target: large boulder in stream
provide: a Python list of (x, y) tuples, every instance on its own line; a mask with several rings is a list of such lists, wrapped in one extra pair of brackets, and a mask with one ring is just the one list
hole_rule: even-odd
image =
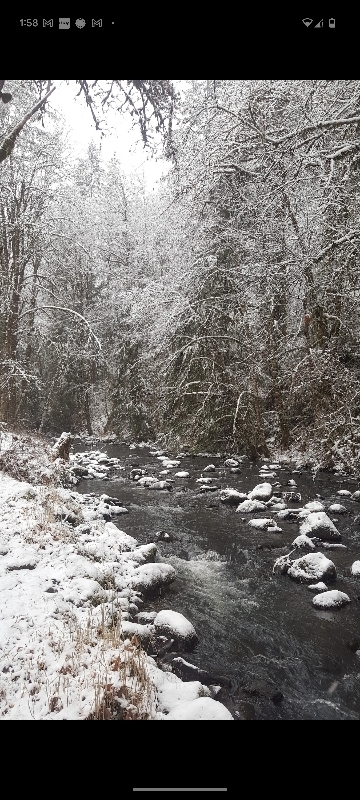
[(240, 503), (236, 510), (236, 513), (253, 513), (259, 511), (263, 511), (266, 507), (265, 503), (255, 500), (248, 499)]
[(332, 580), (336, 579), (336, 569), (334, 563), (319, 552), (315, 553), (310, 553), (292, 562), (292, 563), (288, 570), (288, 575), (292, 578), (302, 583), (311, 583), (314, 581), (322, 581), (323, 579)]
[(171, 610), (161, 610), (157, 615), (154, 621), (156, 634), (165, 635), (172, 638), (179, 649), (190, 650), (196, 643), (198, 638), (194, 626), (181, 614)]
[(133, 575), (131, 581), (132, 588), (145, 594), (156, 591), (170, 584), (176, 577), (176, 571), (171, 565), (162, 563), (148, 563), (140, 566)]
[(252, 491), (248, 493), (248, 498), (251, 500), (258, 500), (264, 502), (269, 501), (272, 495), (273, 489), (270, 483), (266, 482), (254, 486), (256, 487)]
[(314, 536), (321, 540), (328, 541), (335, 541), (341, 539), (340, 534), (334, 524), (325, 512), (321, 511), (310, 513), (300, 522), (300, 534), (304, 534), (310, 537)]
[(336, 590), (329, 590), (331, 591), (326, 591), (315, 596), (312, 601), (312, 605), (316, 608), (320, 609), (337, 608), (341, 607), (346, 604), (350, 602), (350, 598), (346, 593)]
[(209, 697), (200, 697), (194, 700), (180, 703), (175, 706), (165, 718), (168, 720), (234, 720), (231, 714), (223, 704)]

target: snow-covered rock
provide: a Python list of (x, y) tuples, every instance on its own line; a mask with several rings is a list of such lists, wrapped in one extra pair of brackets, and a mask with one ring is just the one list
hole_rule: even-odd
[(338, 490), (337, 494), (340, 496), (345, 497), (351, 497), (351, 492), (348, 490)]
[(116, 525), (112, 522), (107, 522), (104, 526), (105, 535), (113, 537), (112, 540), (116, 548), (123, 552), (132, 550), (138, 545), (138, 541), (133, 537), (118, 529)]
[(304, 509), (306, 509), (310, 512), (320, 512), (325, 510), (324, 506), (321, 502), (314, 500), (316, 501), (311, 501), (307, 503), (304, 505)]
[(123, 637), (131, 639), (135, 635), (141, 642), (142, 646), (146, 647), (149, 643), (151, 636), (153, 632), (153, 626), (136, 623), (130, 621), (122, 620), (121, 625), (121, 629)]
[(168, 491), (172, 490), (172, 486), (170, 482), (166, 480), (162, 480), (160, 481), (152, 482), (147, 488), (150, 490), (168, 490)]
[(152, 611), (154, 612), (140, 612), (136, 615), (136, 619), (137, 619), (139, 624), (146, 625), (154, 624), (153, 623), (157, 615), (157, 611)]
[(357, 490), (351, 495), (351, 499), (356, 501), (359, 502), (360, 502), (360, 490)]
[(114, 516), (123, 514), (127, 514), (130, 512), (123, 506), (116, 506), (112, 504), (111, 505), (103, 502), (99, 502), (97, 509), (98, 513), (105, 517), (109, 516), (114, 515)]
[(351, 567), (351, 574), (355, 576), (360, 576), (360, 561), (358, 560), (356, 561), (354, 561)]
[(277, 498), (273, 497), (266, 504), (269, 509), (278, 512), (286, 509), (286, 505), (282, 500), (281, 498)]
[(162, 563), (155, 563), (153, 564), (147, 564), (139, 566), (132, 578), (131, 581), (132, 588), (136, 589), (141, 592), (146, 593), (154, 591), (167, 585), (176, 579), (176, 571), (171, 565)]
[(154, 562), (155, 560), (157, 548), (155, 543), (150, 543), (135, 548), (131, 553), (131, 560), (141, 565), (142, 564)]
[(346, 593), (336, 590), (330, 590), (332, 591), (327, 591), (315, 596), (312, 601), (313, 606), (320, 609), (337, 608), (342, 606), (350, 602), (350, 598)]
[(265, 530), (267, 529), (276, 527), (274, 524), (273, 520), (270, 518), (262, 518), (258, 519), (253, 519), (249, 520), (248, 524), (252, 527), (259, 530)]
[(210, 676), (208, 672), (193, 664), (187, 661), (181, 657), (176, 657), (172, 659), (171, 664), (172, 672), (183, 680), (188, 681), (199, 680), (205, 683), (210, 680)]
[(175, 477), (186, 478), (190, 477), (189, 476), (189, 472), (185, 471), (180, 471), (176, 473), (175, 472)]
[(347, 511), (346, 507), (340, 504), (337, 503), (333, 503), (335, 504), (330, 505), (328, 509), (331, 513), (340, 514), (345, 514), (348, 512)]
[(273, 494), (271, 498), (267, 501), (266, 502), (267, 506), (282, 504), (283, 502), (283, 497), (277, 494), (275, 495)]
[(143, 476), (145, 477), (140, 477), (137, 482), (137, 485), (143, 487), (148, 488), (151, 484), (158, 483), (158, 478), (157, 478), (153, 476)]
[(73, 579), (63, 593), (63, 599), (77, 606), (100, 604), (102, 602), (106, 601), (107, 597), (105, 592), (97, 581), (87, 578), (79, 578), (81, 577)]
[(181, 461), (179, 460), (174, 459), (172, 460), (168, 458), (163, 458), (162, 461), (164, 468), (168, 468), (170, 469), (176, 467), (180, 465)]
[(221, 491), (220, 500), (225, 503), (232, 504), (238, 504), (243, 501), (247, 499), (247, 495), (232, 488), (226, 488)]
[(249, 500), (259, 500), (265, 502), (270, 500), (273, 491), (272, 487), (270, 483), (265, 482), (255, 486), (255, 487), (248, 495)]
[(209, 697), (205, 697), (190, 701), (181, 703), (174, 707), (165, 718), (169, 720), (234, 720), (231, 714), (223, 704)]
[(305, 534), (300, 534), (292, 543), (292, 547), (299, 548), (307, 548), (311, 550), (315, 550), (315, 545), (311, 538), (310, 538)]
[(240, 503), (236, 510), (236, 513), (251, 513), (259, 511), (262, 511), (266, 509), (265, 503), (256, 500), (247, 499)]
[(239, 461), (231, 458), (225, 460), (224, 465), (227, 467), (238, 467), (239, 465)]
[(208, 472), (213, 472), (217, 469), (216, 468), (214, 464), (208, 464), (203, 470), (203, 471)]
[(338, 540), (341, 538), (339, 532), (332, 521), (325, 512), (322, 511), (318, 512), (310, 512), (300, 523), (300, 534), (312, 535), (322, 540)]
[(130, 471), (130, 475), (129, 476), (131, 480), (138, 480), (142, 477), (146, 475), (146, 471), (143, 469), (139, 468), (135, 468)]
[(106, 473), (104, 472), (96, 471), (94, 468), (90, 467), (89, 466), (88, 471), (89, 475), (99, 480), (102, 480), (106, 478)]
[(197, 479), (196, 478), (196, 483), (205, 484), (203, 485), (208, 485), (212, 484), (213, 480), (212, 478), (201, 477)]
[(323, 541), (321, 545), (323, 549), (334, 550), (342, 550), (347, 549), (346, 545), (336, 542), (327, 542)]
[(211, 698), (211, 691), (197, 680), (189, 682), (183, 682), (173, 673), (161, 670), (155, 666), (155, 662), (153, 662), (154, 666), (149, 666), (149, 673), (152, 683), (156, 689), (158, 700), (157, 700), (159, 709), (166, 714), (170, 712), (181, 703), (190, 703), (200, 698), (206, 697)]
[(180, 649), (189, 650), (196, 644), (198, 638), (194, 627), (183, 615), (177, 612), (169, 610), (161, 610), (157, 615), (154, 622), (155, 629), (157, 634), (164, 635), (173, 638), (176, 644)]
[(307, 587), (310, 591), (318, 593), (328, 591), (328, 589), (327, 585), (323, 582), (318, 582), (315, 584), (311, 584)]
[(309, 582), (322, 580), (323, 578), (327, 578), (328, 580), (336, 578), (336, 569), (334, 563), (328, 559), (321, 553), (318, 552), (308, 554), (292, 562), (291, 566), (288, 570), (288, 575), (295, 580), (302, 582)]

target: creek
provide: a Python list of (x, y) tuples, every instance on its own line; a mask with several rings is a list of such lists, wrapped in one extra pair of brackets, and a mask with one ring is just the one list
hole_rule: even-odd
[[(77, 442), (74, 447), (76, 452), (99, 448), (109, 456), (119, 458), (125, 469), (115, 480), (83, 479), (75, 490), (84, 493), (107, 494), (118, 499), (130, 511), (115, 523), (142, 544), (154, 541), (159, 530), (168, 533), (173, 541), (157, 541), (157, 560), (171, 563), (177, 571), (177, 579), (160, 596), (146, 600), (142, 609), (148, 611), (168, 608), (181, 613), (193, 623), (200, 640), (192, 653), (180, 653), (187, 661), (226, 679), (218, 697), (237, 719), (360, 719), (360, 659), (356, 652), (360, 647), (360, 578), (350, 575), (351, 564), (360, 557), (360, 504), (336, 494), (339, 489), (357, 490), (359, 484), (350, 478), (323, 472), (314, 475), (305, 469), (300, 475), (290, 464), (278, 470), (270, 482), (282, 484), (278, 491), (289, 491), (288, 480), (295, 480), (302, 503), (286, 503), (289, 507), (298, 508), (311, 500), (320, 499), (326, 507), (333, 502), (344, 504), (348, 512), (343, 515), (329, 513), (341, 534), (344, 550), (317, 549), (333, 561), (338, 574), (333, 588), (348, 593), (351, 603), (337, 610), (315, 610), (311, 602), (314, 595), (305, 585), (294, 582), (286, 575), (272, 573), (275, 560), (292, 549), (291, 544), (298, 534), (298, 522), (279, 521), (283, 533), (271, 533), (250, 528), (249, 518), (276, 515), (272, 512), (241, 515), (219, 500), (219, 491), (201, 493), (197, 478), (210, 474), (216, 486), (247, 492), (266, 479), (259, 477), (260, 464), (242, 460), (240, 474), (231, 473), (224, 465), (224, 459), (212, 456), (184, 456), (166, 477), (173, 480), (172, 491), (158, 491), (141, 488), (129, 475), (131, 468), (138, 467), (157, 477), (164, 468), (148, 447), (96, 443), (88, 446)], [(174, 477), (179, 470), (189, 471), (190, 478)], [(215, 473), (202, 472), (210, 462), (216, 466)], [(299, 557), (309, 551), (299, 550), (292, 558)]]

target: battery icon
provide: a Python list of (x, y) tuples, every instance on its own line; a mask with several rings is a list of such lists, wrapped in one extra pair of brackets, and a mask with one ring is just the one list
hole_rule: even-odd
[(329, 27), (331, 28), (335, 28), (335, 18), (330, 18), (329, 21)]

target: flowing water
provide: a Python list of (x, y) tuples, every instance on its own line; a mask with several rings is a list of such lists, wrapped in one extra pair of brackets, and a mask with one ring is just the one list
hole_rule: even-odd
[[(218, 492), (200, 493), (200, 486), (196, 481), (208, 463), (214, 463), (217, 472), (207, 473), (217, 486), (234, 488), (246, 492), (265, 479), (259, 476), (259, 464), (242, 461), (240, 474), (232, 474), (219, 457), (183, 456), (180, 466), (171, 470), (167, 477), (173, 479), (172, 492), (143, 489), (129, 478), (130, 468), (140, 467), (156, 477), (164, 467), (147, 447), (95, 444), (93, 448), (77, 444), (76, 451), (98, 448), (119, 459), (126, 469), (117, 480), (82, 480), (76, 490), (84, 493), (93, 492), (117, 497), (130, 511), (116, 523), (121, 529), (137, 538), (140, 544), (152, 542), (157, 531), (165, 531), (173, 537), (173, 542), (158, 541), (157, 560), (170, 562), (176, 568), (177, 578), (161, 595), (146, 602), (142, 610), (172, 609), (185, 615), (194, 625), (200, 641), (191, 654), (181, 653), (185, 659), (216, 676), (221, 676), (222, 689), (217, 698), (228, 707), (236, 719), (360, 719), (360, 659), (356, 652), (360, 647), (360, 579), (350, 575), (351, 564), (360, 557), (360, 504), (336, 495), (340, 488), (356, 491), (358, 484), (350, 479), (322, 472), (315, 477), (308, 471), (293, 475), (291, 468), (278, 470), (271, 483), (280, 482), (279, 491), (289, 490), (288, 479), (295, 480), (302, 499), (300, 504), (286, 503), (295, 509), (309, 501), (321, 498), (326, 508), (330, 502), (341, 502), (349, 512), (342, 516), (332, 514), (347, 550), (329, 550), (317, 548), (335, 563), (338, 579), (333, 587), (348, 594), (352, 602), (340, 609), (323, 611), (313, 609), (311, 602), (314, 595), (307, 587), (291, 580), (287, 575), (273, 574), (274, 560), (292, 549), (291, 544), (298, 534), (298, 523), (281, 521), (282, 533), (269, 533), (256, 530), (247, 524), (250, 517), (275, 516), (271, 512), (242, 515), (220, 501)], [(178, 470), (188, 470), (190, 478), (174, 478)], [(309, 552), (300, 550), (293, 554), (293, 559)]]

